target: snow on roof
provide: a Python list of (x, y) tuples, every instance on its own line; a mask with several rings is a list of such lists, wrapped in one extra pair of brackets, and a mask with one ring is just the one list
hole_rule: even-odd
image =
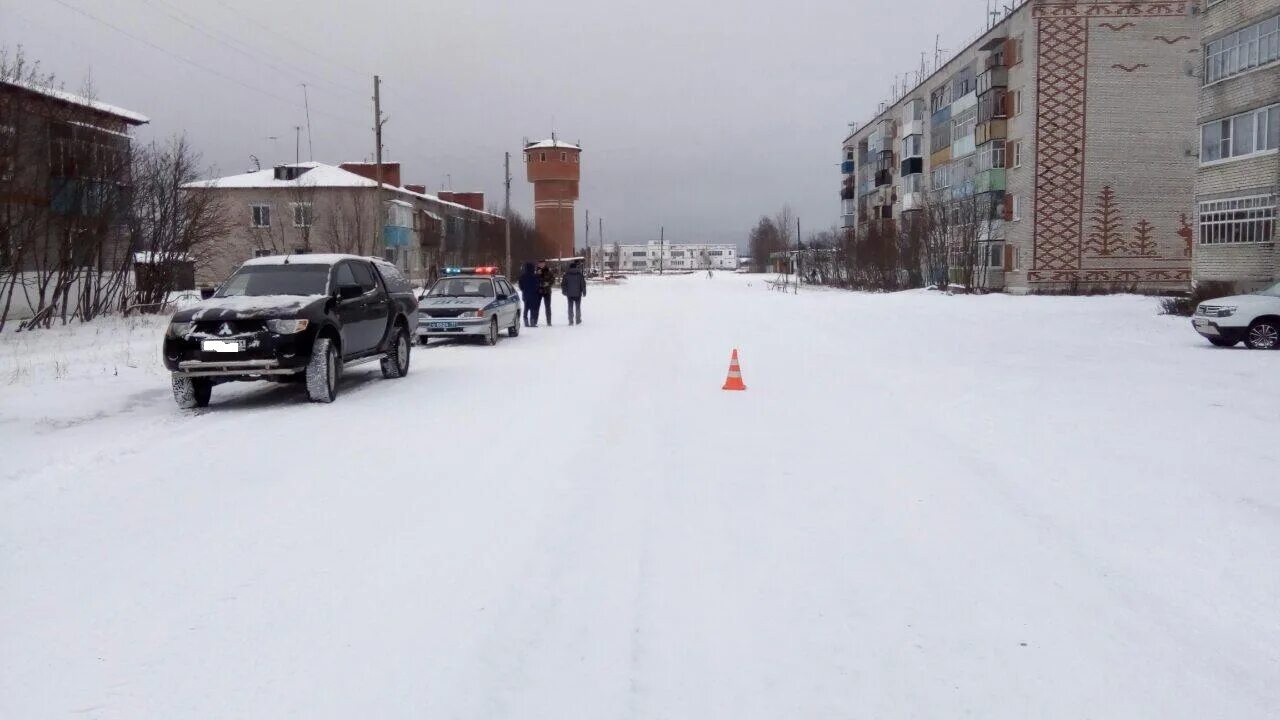
[[(339, 167), (318, 162), (303, 162), (286, 165), (286, 167), (307, 168), (306, 172), (290, 180), (276, 179), (274, 167), (242, 174), (189, 183), (182, 187), (190, 189), (235, 189), (322, 188), (377, 188), (377, 182)], [(414, 192), (405, 188), (383, 182), (383, 188), (401, 195), (422, 199), (467, 212), (493, 217), (501, 217), (458, 203), (444, 200), (434, 195)]]
[(293, 254), (291, 255), (282, 255), (254, 258), (244, 262), (243, 266), (268, 266), (289, 264), (310, 265), (332, 265), (344, 260), (363, 259), (359, 256), (347, 254)]
[(159, 252), (143, 251), (141, 252), (135, 252), (133, 257), (136, 264), (154, 264), (170, 262), (192, 262), (193, 258), (188, 253), (172, 252)]
[(115, 116), (135, 125), (146, 124), (151, 121), (148, 117), (136, 112), (87, 98), (59, 89), (12, 79), (0, 80), (0, 84), (7, 85), (19, 88), (64, 102), (88, 108), (103, 113)]
[(566, 149), (581, 150), (580, 146), (554, 139), (547, 139), (539, 142), (527, 144), (524, 150), (545, 149), (549, 149), (553, 148)]

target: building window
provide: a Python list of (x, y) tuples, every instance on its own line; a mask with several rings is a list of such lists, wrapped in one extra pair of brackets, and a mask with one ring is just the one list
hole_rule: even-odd
[(903, 158), (922, 157), (923, 149), (923, 135), (916, 134), (905, 137), (902, 142), (903, 148)]
[(1204, 245), (1215, 244), (1231, 244), (1272, 242), (1276, 215), (1276, 195), (1262, 195), (1201, 202), (1199, 206), (1199, 243)]
[(987, 244), (988, 256), (988, 267), (994, 269), (1001, 269), (1004, 265), (1004, 244), (999, 242), (995, 242)]
[(561, 153), (560, 154), (560, 159), (562, 162), (567, 161), (567, 153), (563, 152)]
[(1280, 58), (1280, 16), (1275, 16), (1244, 28), (1205, 45), (1205, 83), (1209, 84), (1273, 62)]
[(978, 159), (978, 171), (982, 172), (994, 169), (1000, 169), (1005, 167), (1006, 144), (1003, 139), (997, 139), (983, 145), (980, 149)]
[(1280, 105), (1273, 105), (1201, 125), (1202, 144), (1200, 160), (1202, 164), (1243, 157), (1258, 153), (1275, 151), (1280, 145)]
[(386, 261), (394, 264), (396, 261), (396, 248), (384, 248), (383, 256)]
[(251, 214), (251, 227), (258, 228), (263, 228), (270, 227), (271, 223), (271, 218), (270, 213), (271, 209), (270, 205), (264, 204), (255, 204), (250, 206)]
[(298, 246), (293, 248), (292, 253), (296, 255), (303, 255), (310, 254), (310, 249), (305, 247)]
[(931, 170), (931, 186), (933, 190), (940, 190), (948, 188), (951, 182), (951, 167), (949, 164), (940, 166)]
[(293, 216), (293, 223), (294, 227), (308, 227), (312, 226), (313, 214), (312, 204), (308, 202), (299, 202), (297, 203), (291, 203), (291, 207)]
[(15, 161), (16, 151), (15, 143), (16, 129), (11, 125), (0, 125), (0, 181), (8, 181), (14, 177), (16, 165)]
[(1022, 90), (1016, 90), (1009, 93), (1010, 100), (1007, 101), (1010, 109), (1010, 116), (1016, 116), (1021, 115), (1023, 107), (1022, 104)]
[(546, 153), (541, 151), (540, 156), (540, 161), (542, 162), (546, 162)]
[(1021, 212), (1021, 204), (1020, 196), (1016, 195), (1011, 195), (1011, 221), (1019, 221), (1022, 219)]
[(1022, 141), (1015, 141), (1009, 142), (1007, 146), (1007, 162), (1009, 167), (1014, 168), (1020, 168), (1022, 165)]

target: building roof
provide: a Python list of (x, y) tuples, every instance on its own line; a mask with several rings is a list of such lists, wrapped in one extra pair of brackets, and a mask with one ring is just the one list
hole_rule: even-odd
[(554, 139), (548, 139), (537, 142), (530, 143), (525, 146), (525, 150), (546, 149), (569, 149), (581, 151), (581, 147), (577, 145)]
[(64, 90), (13, 79), (2, 79), (0, 84), (20, 89), (66, 103), (83, 107), (119, 118), (130, 124), (137, 125), (150, 123), (149, 117), (136, 112), (71, 93)]
[[(286, 167), (309, 168), (306, 172), (293, 179), (284, 180), (276, 179), (274, 167), (237, 175), (192, 182), (182, 186), (187, 189), (243, 189), (326, 188), (377, 188), (376, 181), (332, 165), (312, 161), (290, 164)], [(494, 217), (489, 213), (423, 193), (416, 193), (405, 188), (383, 183), (383, 189), (405, 196), (422, 199), (469, 212)]]

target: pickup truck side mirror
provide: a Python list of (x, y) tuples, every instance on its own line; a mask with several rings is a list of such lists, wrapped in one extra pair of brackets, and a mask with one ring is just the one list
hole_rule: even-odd
[(339, 300), (349, 300), (361, 297), (364, 293), (363, 288), (357, 284), (352, 284), (348, 285), (342, 285), (337, 288), (337, 296)]

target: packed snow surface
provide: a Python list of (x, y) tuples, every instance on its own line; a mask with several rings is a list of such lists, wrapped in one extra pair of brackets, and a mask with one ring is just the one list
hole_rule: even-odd
[[(408, 378), (383, 381), (375, 364), (349, 371), (334, 405), (306, 404), (300, 387), (220, 386), (208, 411), (176, 410), (157, 351), (167, 317), (0, 336), (0, 717), (9, 718), (957, 718), (1277, 718), (1280, 710), (1280, 353), (1214, 349), (1147, 298), (1031, 298), (767, 291), (760, 276), (694, 275), (591, 286), (582, 327), (564, 327), (564, 299), (555, 297), (555, 327), (531, 329), (494, 347), (460, 344), (414, 350)], [(746, 393), (721, 392), (732, 349), (739, 348)]]

